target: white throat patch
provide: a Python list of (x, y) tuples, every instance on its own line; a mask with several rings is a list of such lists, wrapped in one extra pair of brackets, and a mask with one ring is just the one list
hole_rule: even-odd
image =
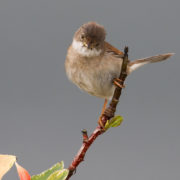
[(74, 40), (73, 39), (72, 46), (79, 54), (80, 54), (84, 56), (90, 57), (99, 56), (101, 54), (102, 50), (91, 49), (93, 50), (86, 48), (88, 47), (84, 47), (82, 42)]

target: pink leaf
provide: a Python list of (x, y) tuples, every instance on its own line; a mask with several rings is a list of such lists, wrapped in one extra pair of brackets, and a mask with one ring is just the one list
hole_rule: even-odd
[(20, 178), (20, 180), (31, 180), (31, 176), (29, 174), (27, 170), (22, 167), (16, 162), (15, 164)]

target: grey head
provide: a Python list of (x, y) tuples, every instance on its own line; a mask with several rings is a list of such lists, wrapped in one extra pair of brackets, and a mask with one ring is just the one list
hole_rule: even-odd
[(74, 40), (77, 42), (81, 42), (83, 47), (85, 47), (90, 50), (93, 50), (95, 48), (97, 50), (102, 49), (104, 46), (104, 42), (106, 34), (104, 27), (95, 22), (89, 22), (87, 23), (82, 25), (76, 32), (74, 36)]

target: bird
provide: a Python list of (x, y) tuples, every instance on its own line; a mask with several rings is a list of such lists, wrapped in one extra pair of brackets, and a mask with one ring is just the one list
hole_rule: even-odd
[[(67, 51), (65, 63), (65, 68), (68, 79), (71, 81), (82, 90), (94, 96), (99, 97), (104, 99), (104, 103), (102, 111), (98, 123), (103, 128), (103, 124), (101, 121), (101, 117), (105, 110), (108, 100), (112, 98), (116, 86), (123, 88), (121, 84), (121, 80), (118, 78), (121, 71), (124, 53), (106, 41), (106, 31), (104, 27), (96, 22), (91, 21), (84, 24), (75, 32), (72, 42)], [(163, 61), (171, 57), (175, 53), (167, 53), (135, 60), (128, 63), (127, 68), (127, 73), (128, 75), (140, 67), (150, 63), (154, 63), (158, 62)]]

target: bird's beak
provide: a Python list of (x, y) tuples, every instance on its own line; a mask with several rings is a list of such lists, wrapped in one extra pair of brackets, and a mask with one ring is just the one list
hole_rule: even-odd
[(83, 46), (87, 47), (88, 49), (92, 49), (93, 47), (93, 43), (92, 45), (91, 41), (87, 41), (89, 40), (83, 42)]

